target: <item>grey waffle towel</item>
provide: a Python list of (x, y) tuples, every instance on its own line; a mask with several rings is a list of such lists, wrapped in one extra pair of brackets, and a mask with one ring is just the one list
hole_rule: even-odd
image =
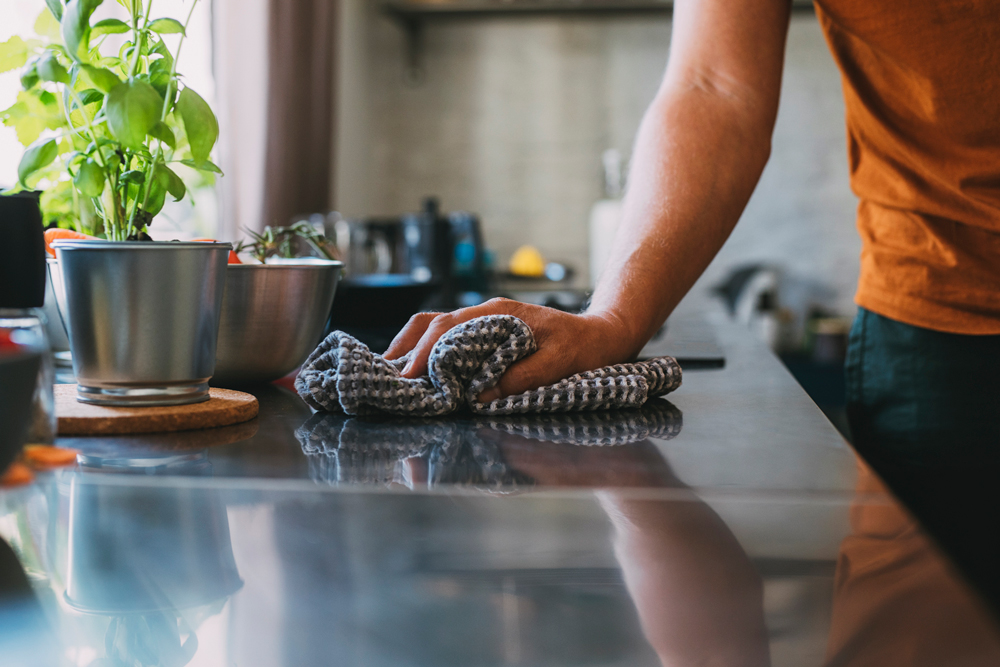
[(505, 371), (513, 364), (537, 350), (530, 327), (514, 316), (496, 315), (472, 319), (449, 330), (436, 343), (430, 355), (428, 375), (417, 379), (402, 378), (400, 374), (409, 357), (388, 361), (348, 334), (338, 331), (331, 333), (306, 360), (295, 382), (298, 393), (314, 409), (358, 415), (385, 413), (415, 416), (437, 416), (451, 413), (466, 403), (474, 412), (498, 415), (534, 412), (562, 412), (634, 407), (642, 406), (648, 398), (663, 395), (677, 388), (681, 382), (681, 369), (674, 358), (662, 357), (642, 362), (614, 365), (572, 376), (552, 385), (484, 404), (476, 400), (480, 393), (496, 385)]

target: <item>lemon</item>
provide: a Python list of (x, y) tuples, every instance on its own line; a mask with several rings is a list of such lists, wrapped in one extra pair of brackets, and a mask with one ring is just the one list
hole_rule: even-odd
[(544, 258), (538, 249), (530, 245), (526, 245), (519, 248), (510, 259), (509, 268), (511, 274), (527, 277), (543, 277), (545, 270), (545, 262)]

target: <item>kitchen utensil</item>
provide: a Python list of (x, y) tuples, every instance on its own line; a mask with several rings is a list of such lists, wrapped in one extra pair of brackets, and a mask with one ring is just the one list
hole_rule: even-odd
[(420, 282), (405, 274), (371, 274), (347, 278), (342, 281), (330, 313), (330, 328), (357, 327), (385, 327), (398, 329), (404, 325), (413, 314), (419, 311), (438, 285), (432, 282)]
[(213, 386), (272, 381), (286, 375), (301, 364), (322, 338), (343, 268), (343, 262), (310, 258), (277, 260), (270, 258), (267, 264), (228, 264), (220, 327)]
[(180, 242), (117, 242), (76, 240), (53, 242), (58, 261), (54, 283), (61, 282), (64, 300), (59, 309), (68, 321), (74, 373), (78, 381), (78, 400), (101, 405), (177, 405), (209, 400), (208, 381), (214, 371), (228, 255), (232, 247), (230, 243)]
[(359, 220), (338, 220), (334, 225), (333, 237), (337, 239), (338, 249), (346, 264), (346, 271), (349, 276), (375, 274), (408, 273), (405, 241), (403, 237), (403, 229), (399, 218), (370, 218)]
[(347, 277), (352, 279), (367, 275), (407, 275), (418, 283), (434, 283), (434, 301), (427, 306), (443, 310), (456, 307), (455, 294), (460, 291), (485, 290), (485, 253), (480, 223), (475, 215), (465, 212), (442, 214), (436, 197), (427, 197), (420, 212), (407, 214), (397, 218), (386, 217), (352, 220), (339, 219), (327, 225), (334, 227), (326, 233), (337, 240), (338, 248), (347, 265)]

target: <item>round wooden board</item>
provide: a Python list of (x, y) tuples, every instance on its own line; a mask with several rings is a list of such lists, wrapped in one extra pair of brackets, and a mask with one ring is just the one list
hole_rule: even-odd
[(55, 385), (55, 399), (59, 436), (84, 435), (113, 435), (168, 432), (214, 428), (245, 422), (257, 416), (259, 408), (257, 399), (252, 395), (237, 391), (210, 387), (210, 400), (190, 405), (146, 407), (110, 407), (87, 404), (76, 401), (76, 384)]

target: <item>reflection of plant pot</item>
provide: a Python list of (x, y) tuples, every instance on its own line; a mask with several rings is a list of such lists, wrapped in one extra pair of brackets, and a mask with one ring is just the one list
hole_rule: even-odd
[(190, 609), (226, 598), (243, 586), (233, 555), (225, 504), (215, 489), (94, 483), (78, 477), (72, 480), (69, 526), (69, 557), (66, 599), (73, 607), (82, 611), (111, 615)]
[(267, 382), (284, 376), (299, 366), (320, 341), (326, 324), (343, 264), (337, 260), (299, 259), (280, 264), (233, 264), (228, 266), (222, 311), (214, 386), (230, 383)]
[(74, 373), (78, 382), (78, 401), (109, 405), (175, 405), (209, 400), (208, 381), (214, 372), (216, 345), (230, 243), (55, 241), (58, 263), (49, 265), (55, 279), (57, 301), (68, 326)]

